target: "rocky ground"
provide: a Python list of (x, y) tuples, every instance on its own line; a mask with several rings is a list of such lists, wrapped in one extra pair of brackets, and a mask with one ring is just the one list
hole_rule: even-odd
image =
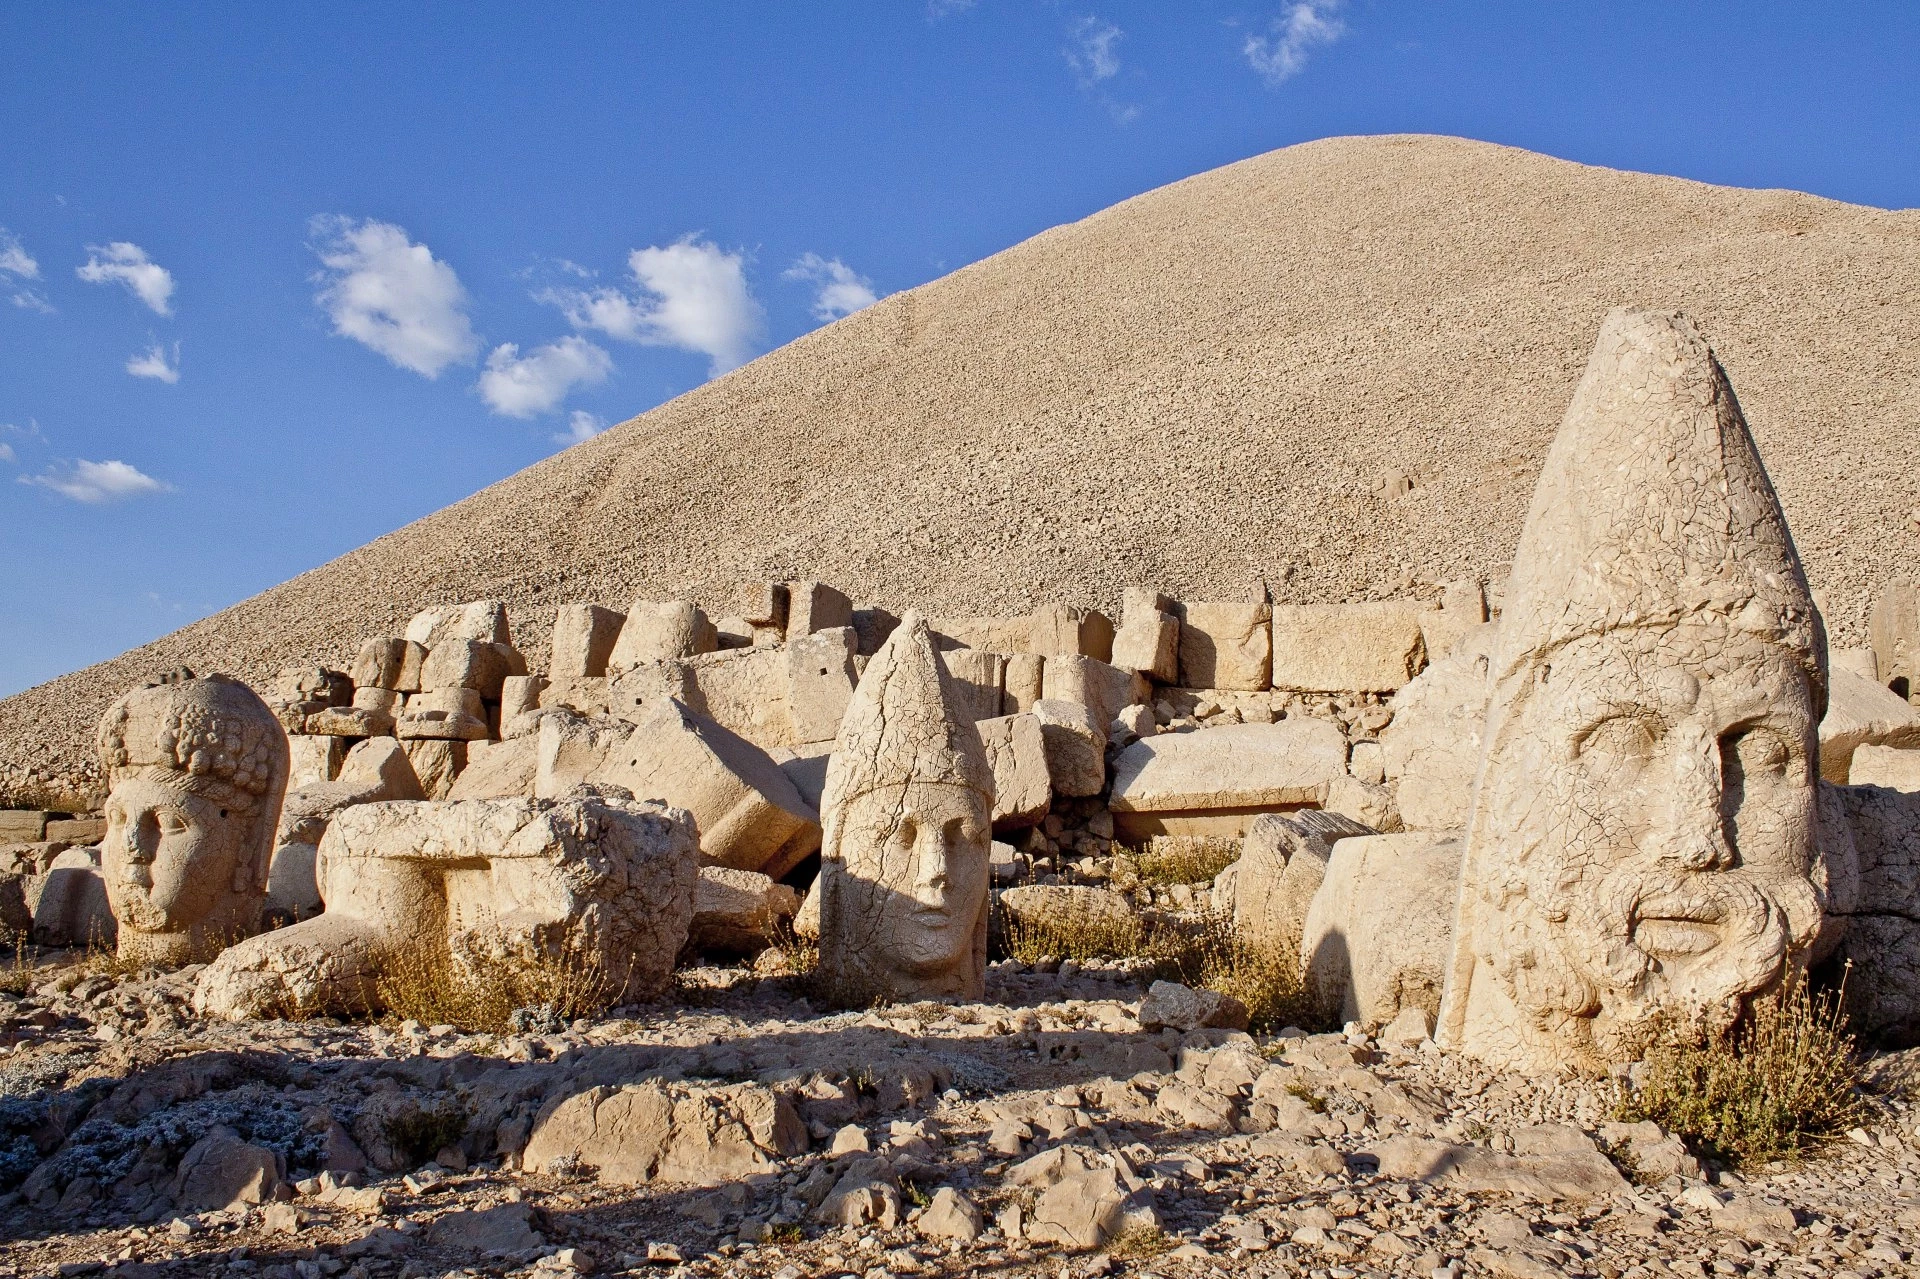
[[(1656, 1128), (1611, 1123), (1612, 1085), (1495, 1076), (1426, 1042), (1141, 1027), (1144, 976), (1134, 964), (1037, 972), (1011, 961), (993, 967), (986, 1004), (816, 1014), (792, 979), (717, 967), (684, 971), (674, 1000), (591, 1021), (488, 1037), (431, 1026), (315, 1021), (209, 1026), (191, 1016), (191, 974), (115, 976), (71, 957), (13, 977), (0, 1002), (0, 1228), (0, 1275), (378, 1276), (631, 1274), (809, 1279), (816, 1276), (1402, 1276), (1874, 1276), (1912, 1273), (1920, 1243), (1920, 1141), (1905, 1091), (1907, 1056), (1877, 1058), (1872, 1122), (1810, 1161), (1735, 1174), (1700, 1164)], [(567, 1152), (582, 1102), (649, 1092), (671, 1101), (671, 1120), (622, 1128), (599, 1106), (597, 1163)]]

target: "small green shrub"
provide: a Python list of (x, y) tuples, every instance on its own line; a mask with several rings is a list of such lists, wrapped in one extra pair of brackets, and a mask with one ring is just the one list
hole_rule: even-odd
[(1705, 1153), (1740, 1167), (1795, 1157), (1859, 1123), (1867, 1109), (1859, 1088), (1864, 1067), (1844, 1023), (1843, 990), (1813, 993), (1802, 979), (1753, 1002), (1746, 1017), (1728, 1033), (1714, 1037), (1664, 1037), (1647, 1053), (1638, 1087), (1623, 1095), (1617, 1113), (1628, 1121), (1651, 1119)]

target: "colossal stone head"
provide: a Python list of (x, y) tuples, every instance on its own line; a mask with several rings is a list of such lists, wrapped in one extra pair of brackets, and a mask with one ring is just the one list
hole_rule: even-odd
[(219, 675), (164, 682), (136, 689), (117, 700), (102, 718), (98, 736), (100, 755), (111, 786), (106, 808), (108, 826), (102, 849), (107, 893), (118, 927), (121, 956), (164, 966), (199, 961), (258, 929), (276, 827), (289, 769), (287, 740), (269, 707), (244, 683)]
[(925, 621), (910, 611), (866, 669), (844, 717), (823, 790), (823, 857), (820, 877), (821, 971), (829, 989), (846, 1004), (946, 996), (978, 1000), (984, 993), (993, 780), (977, 731), (961, 710), (962, 696), (938, 659)]
[(1610, 313), (1548, 457), (1518, 546), (1492, 669), (1492, 694), (1465, 860), (1440, 1040), (1495, 1064), (1521, 1070), (1596, 1069), (1635, 1058), (1659, 1028), (1723, 1028), (1802, 956), (1822, 921), (1813, 870), (1818, 726), (1826, 705), (1825, 638), (1779, 505), (1722, 368), (1684, 316), (1621, 309)]

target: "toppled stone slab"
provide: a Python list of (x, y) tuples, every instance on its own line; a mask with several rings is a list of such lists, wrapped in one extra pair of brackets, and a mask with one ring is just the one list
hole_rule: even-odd
[(521, 1164), (530, 1172), (549, 1172), (569, 1168), (591, 1168), (604, 1185), (638, 1185), (658, 1181), (708, 1186), (778, 1170), (778, 1161), (806, 1150), (807, 1132), (791, 1105), (776, 1093), (754, 1083), (709, 1088), (652, 1081), (634, 1085), (592, 1088), (548, 1103), (536, 1119)]
[(1611, 1162), (1592, 1147), (1531, 1155), (1505, 1155), (1474, 1147), (1401, 1135), (1378, 1143), (1372, 1148), (1379, 1161), (1380, 1175), (1391, 1179), (1441, 1184), (1466, 1192), (1508, 1193), (1546, 1202), (1593, 1199), (1627, 1192), (1628, 1184)]
[(1300, 945), (1307, 989), (1323, 1012), (1338, 1013), (1338, 1020), (1378, 1025), (1392, 1021), (1403, 1009), (1415, 1009), (1437, 1019), (1451, 950), (1462, 842), (1458, 833), (1412, 832), (1347, 838), (1333, 844), (1324, 879), (1307, 913)]
[(995, 782), (993, 825), (995, 832), (1028, 828), (1043, 820), (1050, 809), (1052, 789), (1041, 720), (1033, 714), (1017, 714), (982, 720), (976, 724)]
[(720, 866), (699, 867), (688, 945), (703, 952), (743, 955), (757, 954), (769, 945), (779, 922), (792, 918), (799, 910), (799, 897), (794, 889), (761, 873)]
[(1849, 767), (1848, 784), (1854, 786), (1875, 786), (1907, 793), (1920, 793), (1920, 749), (1906, 749), (1865, 743), (1854, 750)]
[(1187, 602), (1182, 610), (1179, 634), (1179, 669), (1181, 682), (1188, 687), (1262, 691), (1269, 686), (1271, 643), (1269, 624), (1272, 609), (1267, 603), (1215, 602)]
[(1854, 752), (1861, 746), (1900, 747), (1920, 747), (1920, 714), (1908, 702), (1876, 682), (1843, 667), (1830, 669), (1827, 710), (1818, 727), (1821, 778), (1836, 784), (1847, 784)]
[(1230, 907), (1236, 931), (1252, 944), (1296, 949), (1302, 936), (1309, 907), (1321, 885), (1336, 841), (1378, 833), (1372, 828), (1341, 814), (1310, 809), (1286, 814), (1264, 814), (1254, 817), (1243, 841), (1241, 855), (1232, 870)]
[(1117, 756), (1109, 801), (1120, 837), (1138, 840), (1152, 834), (1242, 834), (1257, 813), (1316, 805), (1324, 801), (1330, 781), (1346, 774), (1347, 744), (1339, 726), (1317, 718), (1297, 717), (1270, 724), (1237, 724), (1186, 733), (1161, 734), (1135, 742)]

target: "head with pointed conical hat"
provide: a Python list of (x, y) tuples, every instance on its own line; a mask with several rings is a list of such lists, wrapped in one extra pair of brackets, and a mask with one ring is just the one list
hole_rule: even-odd
[(111, 786), (106, 808), (108, 828), (102, 843), (103, 870), (123, 956), (161, 963), (207, 959), (220, 947), (257, 929), (289, 765), (287, 738), (269, 707), (245, 684), (221, 675), (198, 679), (186, 673), (130, 691), (109, 708), (99, 726), (99, 753)]
[(985, 935), (993, 780), (977, 730), (960, 709), (963, 702), (935, 650), (925, 621), (910, 611), (869, 664), (845, 713), (823, 791), (823, 864), (820, 878), (822, 975), (847, 998), (980, 997), (984, 990)]
[(1461, 886), (1460, 913), (1441, 1033), (1447, 1043), (1512, 1068), (1600, 1067), (1635, 1057), (1656, 1023), (1726, 1024), (1751, 995), (1776, 981), (1816, 930), (1821, 915), (1812, 875), (1818, 724), (1825, 708), (1825, 639), (1782, 513), (1724, 371), (1691, 323), (1677, 314), (1619, 309), (1609, 314), (1546, 462), (1516, 555), (1493, 665), (1493, 692)]

